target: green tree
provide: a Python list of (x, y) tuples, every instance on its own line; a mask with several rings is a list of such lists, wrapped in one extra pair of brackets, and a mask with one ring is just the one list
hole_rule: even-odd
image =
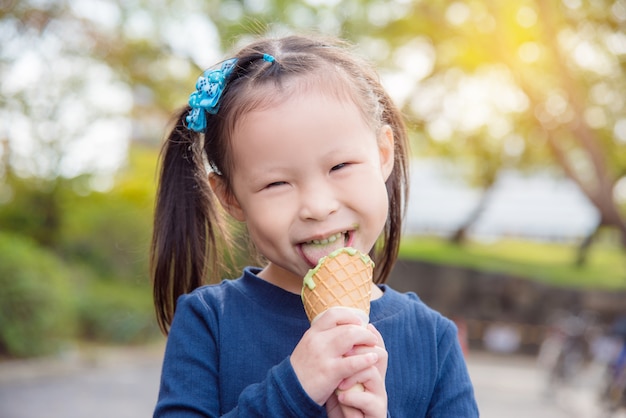
[[(461, 154), (492, 167), (557, 167), (576, 183), (601, 214), (601, 224), (618, 229), (626, 246), (626, 225), (618, 196), (618, 187), (623, 188), (626, 165), (626, 106), (619, 92), (626, 87), (624, 60), (626, 53), (626, 6), (623, 1), (601, 0), (589, 2), (574, 1), (548, 2), (537, 0), (505, 1), (412, 2), (410, 11), (400, 18), (391, 21), (369, 35), (387, 39), (398, 48), (420, 38), (434, 58), (430, 72), (421, 80), (406, 87), (413, 90), (405, 108), (426, 128), (424, 140), (451, 155)], [(482, 121), (479, 115), (469, 124), (465, 116), (481, 110), (472, 107), (471, 101), (464, 107), (455, 105), (454, 99), (463, 89), (482, 80), (477, 86), (500, 85), (500, 91), (491, 92), (491, 103), (496, 104)], [(493, 175), (485, 175), (482, 181), (484, 188), (489, 186)]]
[[(100, 170), (93, 160), (68, 170), (78, 159), (70, 152), (93, 126), (106, 120), (133, 121), (121, 136), (156, 145), (160, 141), (166, 120), (173, 108), (183, 104), (198, 73), (223, 57), (223, 52), (253, 36), (315, 30), (352, 39), (363, 54), (377, 61), (383, 78), (409, 118), (416, 151), (424, 155), (444, 155), (468, 170), (470, 182), (486, 191), (474, 215), (479, 216), (481, 207), (488, 203), (489, 189), (503, 166), (525, 169), (540, 167), (559, 172), (575, 181), (601, 214), (601, 224), (617, 229), (626, 244), (626, 228), (623, 215), (624, 171), (626, 164), (626, 109), (619, 92), (625, 89), (624, 71), (626, 6), (622, 0), (563, 1), (518, 0), (499, 2), (492, 0), (424, 1), (327, 0), (321, 1), (267, 0), (263, 2), (222, 1), (150, 2), (144, 0), (99, 2), (65, 0), (54, 2), (11, 2), (1, 11), (3, 52), (0, 56), (2, 81), (24, 79), (21, 69), (31, 61), (47, 71), (17, 83), (2, 82), (2, 112), (5, 119), (21, 121), (2, 134), (10, 148), (8, 164), (15, 170), (53, 178)], [(118, 98), (106, 103), (80, 101), (93, 95), (95, 80), (105, 80), (107, 95)], [(19, 147), (21, 135), (30, 137), (42, 158), (28, 159), (35, 154)], [(60, 61), (73, 72), (54, 69)], [(460, 241), (471, 219), (456, 234)], [(40, 85), (53, 86), (41, 92)]]
[(0, 293), (0, 355), (23, 357), (54, 353), (60, 349), (67, 339), (74, 336), (76, 325), (72, 288), (74, 273), (55, 257), (53, 253), (40, 247), (32, 240), (19, 235), (11, 234), (1, 231), (0, 236), (0, 285), (3, 289)]

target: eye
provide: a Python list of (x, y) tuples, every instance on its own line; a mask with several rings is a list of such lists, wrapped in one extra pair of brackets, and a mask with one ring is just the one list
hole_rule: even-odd
[(331, 168), (331, 171), (336, 171), (341, 169), (349, 165), (349, 163), (341, 163), (336, 165)]
[(288, 183), (284, 181), (277, 181), (275, 182), (269, 183), (266, 187), (267, 189), (272, 188), (280, 186), (285, 185)]

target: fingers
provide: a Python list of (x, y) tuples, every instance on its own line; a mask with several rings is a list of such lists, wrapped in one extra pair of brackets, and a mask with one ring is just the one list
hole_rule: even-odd
[(367, 327), (368, 331), (369, 330), (377, 336), (378, 342), (376, 345), (381, 346), (379, 347), (385, 348), (385, 345), (384, 340), (382, 336), (378, 330), (372, 324), (368, 324)]
[[(379, 359), (378, 353), (374, 352), (368, 352), (361, 354), (357, 354), (345, 357), (341, 360), (341, 367), (344, 369), (347, 376), (353, 376), (357, 373), (365, 369), (375, 365)], [(354, 380), (353, 383), (357, 383), (357, 380)]]
[(351, 310), (338, 307), (328, 310), (317, 319), (311, 326), (311, 331), (322, 333), (328, 331), (325, 335), (328, 339), (324, 344), (339, 349), (341, 355), (346, 355), (352, 347), (362, 345), (367, 346), (384, 345), (382, 338), (375, 328), (362, 327), (362, 319)]
[[(337, 398), (340, 404), (342, 411), (350, 411), (355, 409), (361, 412), (364, 417), (385, 416), (387, 408), (387, 396), (385, 388), (384, 379), (379, 373), (377, 367), (370, 367), (343, 381), (339, 386), (337, 393)], [(359, 385), (363, 386), (364, 390), (360, 390)], [(354, 380), (360, 383), (353, 384)]]
[(364, 418), (364, 415), (362, 411), (356, 408), (351, 407), (344, 404), (340, 404), (341, 406), (341, 411), (343, 415), (343, 418)]
[(342, 307), (333, 307), (327, 310), (323, 313), (313, 322), (312, 326), (316, 326), (321, 330), (330, 329), (339, 325), (345, 325), (349, 324), (356, 325), (363, 325), (363, 317), (359, 315), (355, 309)]
[(387, 368), (388, 360), (388, 354), (385, 348), (384, 340), (383, 340), (381, 335), (378, 331), (374, 326), (370, 324), (368, 328), (373, 334), (377, 336), (378, 342), (375, 347), (361, 346), (356, 346), (345, 355), (362, 354), (366, 352), (376, 352), (379, 359), (376, 365), (378, 369), (381, 376), (385, 377)]
[(358, 409), (341, 404), (339, 402), (336, 394), (333, 394), (328, 400), (326, 404), (326, 409), (328, 418), (364, 418), (363, 412)]
[(343, 380), (339, 385), (336, 393), (340, 406), (341, 410), (349, 414), (356, 411), (354, 416), (358, 416), (369, 417), (385, 416), (387, 407), (387, 395), (385, 385), (385, 379), (387, 366), (388, 356), (381, 334), (370, 324), (367, 329), (376, 337), (378, 343), (374, 346), (357, 346), (350, 350), (350, 356), (362, 356), (368, 353), (375, 354), (378, 360), (375, 364), (352, 375)]
[(379, 391), (384, 388), (384, 379), (379, 375), (377, 367), (373, 366), (360, 371), (342, 381), (338, 386), (337, 393), (340, 394), (347, 392), (358, 392), (371, 391), (369, 392)]
[(337, 310), (323, 315), (304, 335), (292, 353), (290, 360), (293, 368), (302, 386), (312, 399), (320, 404), (324, 404), (342, 380), (379, 362), (379, 350), (365, 350), (346, 355), (355, 346), (360, 346), (374, 348), (379, 341), (379, 337), (367, 328), (362, 326), (359, 318), (350, 312)]

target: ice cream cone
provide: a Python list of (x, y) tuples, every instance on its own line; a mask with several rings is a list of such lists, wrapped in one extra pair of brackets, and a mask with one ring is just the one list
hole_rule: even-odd
[(353, 248), (340, 249), (320, 259), (316, 267), (310, 270), (305, 277), (302, 290), (302, 298), (307, 315), (312, 324), (323, 312), (333, 307), (345, 307), (353, 309), (362, 317), (364, 325), (369, 322), (370, 303), (372, 279), (374, 263), (368, 255), (364, 254)]

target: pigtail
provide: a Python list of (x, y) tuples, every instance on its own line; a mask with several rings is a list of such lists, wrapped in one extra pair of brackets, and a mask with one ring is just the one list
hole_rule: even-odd
[(201, 135), (188, 129), (185, 124), (185, 118), (190, 108), (185, 108), (178, 114), (174, 125), (161, 151), (159, 187), (157, 193), (151, 251), (151, 272), (153, 283), (153, 294), (158, 324), (164, 334), (167, 334), (173, 318), (178, 297), (204, 284), (209, 272), (214, 271), (221, 265), (220, 253), (217, 249), (217, 241), (223, 229), (218, 215), (216, 199), (208, 184), (208, 175), (202, 155)]
[(374, 283), (384, 283), (390, 275), (398, 256), (403, 222), (408, 200), (409, 186), (409, 170), (408, 166), (409, 144), (406, 127), (402, 115), (387, 93), (380, 86), (379, 97), (383, 110), (382, 121), (390, 126), (394, 134), (394, 168), (386, 183), (389, 202), (389, 215), (384, 228), (381, 248), (377, 249), (374, 259), (378, 268), (374, 270)]

